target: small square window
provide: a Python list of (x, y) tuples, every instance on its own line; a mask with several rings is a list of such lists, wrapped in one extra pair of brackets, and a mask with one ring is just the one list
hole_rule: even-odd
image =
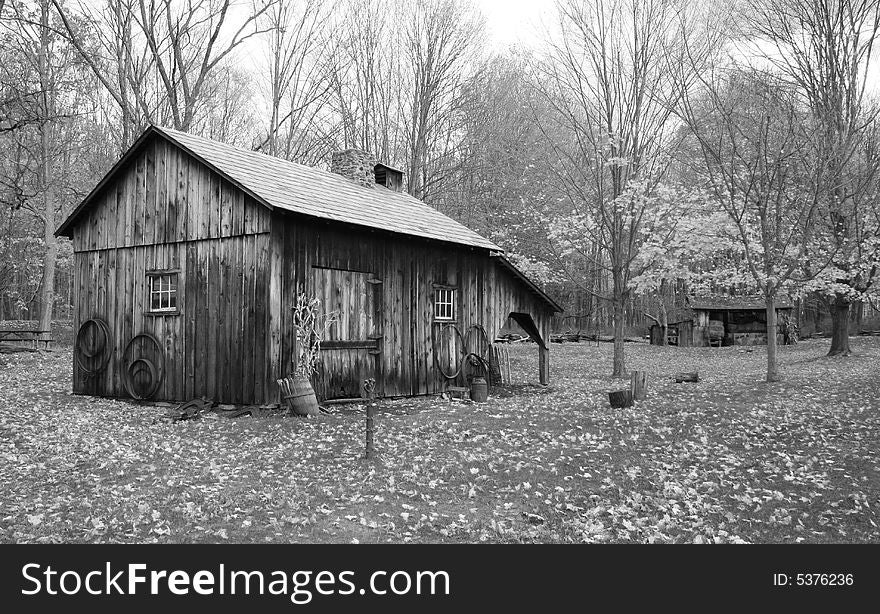
[(178, 313), (177, 293), (178, 281), (176, 272), (155, 272), (147, 274), (148, 284), (148, 297), (149, 313)]
[(449, 321), (454, 320), (455, 316), (456, 290), (449, 288), (436, 288), (434, 296), (434, 319), (440, 321)]

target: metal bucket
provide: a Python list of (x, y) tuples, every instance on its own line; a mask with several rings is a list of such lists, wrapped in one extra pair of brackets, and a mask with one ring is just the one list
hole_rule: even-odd
[(487, 401), (488, 397), (488, 385), (484, 377), (474, 377), (471, 384), (470, 395), (471, 400), (478, 403), (483, 403)]

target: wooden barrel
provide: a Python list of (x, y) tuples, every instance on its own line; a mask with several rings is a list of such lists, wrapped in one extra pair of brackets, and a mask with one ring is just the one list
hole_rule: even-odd
[(297, 376), (290, 379), (290, 394), (284, 398), (288, 401), (288, 405), (294, 414), (302, 416), (311, 416), (320, 414), (318, 404), (314, 390), (308, 378), (300, 376)]
[(474, 377), (471, 384), (470, 393), (471, 400), (478, 403), (483, 403), (487, 401), (488, 397), (488, 385), (485, 378), (477, 376), (479, 377)]

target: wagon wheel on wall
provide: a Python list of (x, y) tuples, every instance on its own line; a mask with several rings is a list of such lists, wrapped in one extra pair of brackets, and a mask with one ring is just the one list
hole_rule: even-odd
[[(461, 372), (467, 352), (465, 344), (465, 340), (457, 326), (453, 323), (447, 323), (442, 326), (433, 340), (433, 355), (438, 369), (445, 378), (452, 380), (456, 378)], [(457, 336), (458, 342), (458, 350), (456, 351), (443, 353), (444, 346), (443, 339), (444, 332), (449, 329), (454, 333), (453, 342)], [(453, 358), (455, 359), (454, 370), (450, 364)], [(444, 362), (447, 362), (449, 368), (444, 368)], [(437, 347), (439, 341), (440, 348)]]
[(139, 333), (128, 342), (123, 353), (122, 364), (123, 383), (126, 391), (131, 397), (137, 400), (146, 400), (155, 395), (161, 385), (164, 378), (165, 357), (160, 343), (151, 333)]
[(87, 378), (94, 377), (105, 369), (112, 355), (112, 336), (108, 324), (100, 318), (92, 318), (83, 322), (79, 328), (76, 337), (74, 347), (74, 360)]

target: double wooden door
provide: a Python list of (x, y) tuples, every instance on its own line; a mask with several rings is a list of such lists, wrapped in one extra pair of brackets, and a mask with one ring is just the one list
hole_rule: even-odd
[(313, 272), (314, 288), (325, 314), (331, 314), (334, 320), (322, 344), (318, 371), (315, 376), (314, 387), (320, 400), (365, 397), (364, 381), (371, 378), (375, 380), (377, 396), (382, 394), (381, 356), (382, 350), (382, 282), (370, 273), (336, 269), (314, 267)]

